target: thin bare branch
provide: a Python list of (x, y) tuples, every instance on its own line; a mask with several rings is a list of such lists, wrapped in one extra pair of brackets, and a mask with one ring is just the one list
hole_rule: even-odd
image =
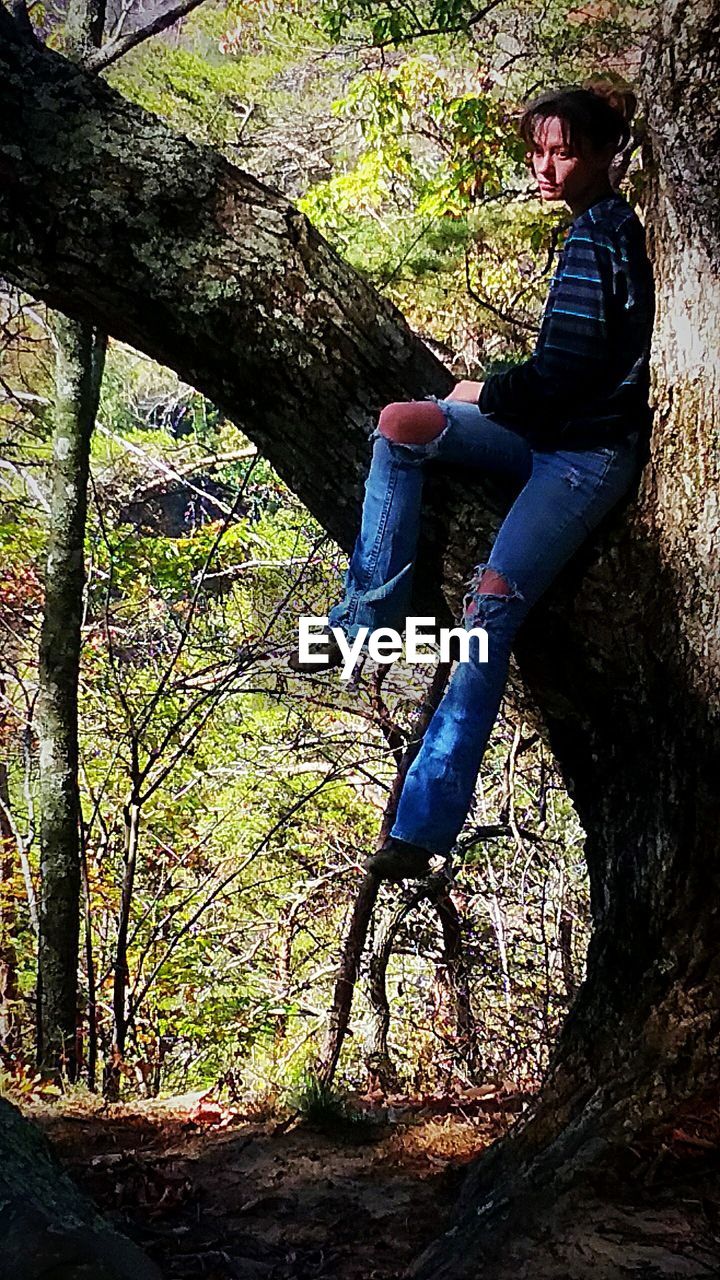
[[(227, 505), (219, 496), (211, 494), (194, 484), (188, 477), (188, 472), (195, 470), (195, 463), (178, 470), (153, 457), (138, 445), (126, 440), (98, 421), (95, 427), (100, 433), (110, 438), (126, 452), (140, 459), (159, 473), (161, 478), (156, 482), (152, 482), (139, 497), (133, 497), (132, 501), (142, 501), (154, 491), (159, 490), (169, 481), (181, 482), (183, 486), (203, 499), (213, 504), (227, 516), (235, 509)], [(243, 456), (255, 457), (257, 450), (253, 449)]]
[(109, 41), (101, 48), (86, 55), (82, 64), (87, 72), (96, 73), (103, 70), (143, 42), (169, 28), (200, 5), (204, 0), (180, 0), (180, 2), (164, 13), (160, 14), (144, 27), (134, 31), (119, 35)]

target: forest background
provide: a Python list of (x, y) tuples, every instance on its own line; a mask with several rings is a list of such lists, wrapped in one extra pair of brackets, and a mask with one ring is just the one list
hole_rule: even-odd
[[(92, 445), (79, 701), (83, 934), (76, 1052), (83, 1086), (131, 1096), (217, 1086), (273, 1105), (310, 1094), (348, 915), (396, 774), (398, 756), (432, 676), (426, 669), (364, 665), (349, 686), (333, 677), (296, 678), (286, 666), (301, 613), (324, 614), (341, 589), (346, 559), (242, 431), (172, 372), (111, 340)], [(456, 376), (473, 378), (529, 354), (568, 212), (537, 201), (513, 125), (522, 101), (541, 87), (601, 73), (634, 79), (646, 21), (643, 10), (613, 2), (579, 6), (566, 0), (487, 5), (481, 16), (460, 3), (315, 5), (297, 3), (203, 4), (179, 23), (128, 53), (105, 73), (112, 84), (192, 138), (208, 142), (299, 206), (346, 260), (392, 301)], [(534, 1088), (583, 974), (589, 924), (583, 834), (526, 697), (513, 682), (457, 854), (451, 899), (462, 945), (452, 951), (433, 904), (408, 890), (383, 889), (340, 1067), (340, 1082), (356, 1089), (378, 1081), (378, 1045), (384, 1086), (445, 1090), (501, 1081)], [(13, 1093), (49, 1088), (36, 1077), (37, 960), (43, 890), (38, 832), (41, 780), (37, 723), (38, 663), (62, 324), (54, 313), (7, 286), (2, 292), (0, 600), (2, 712), (0, 782), (0, 1044), (5, 1086)], [(51, 47), (65, 48), (67, 22), (60, 7), (31, 11)], [(641, 119), (623, 190), (642, 213)], [(112, 11), (109, 30), (141, 28), (155, 15), (148, 5)], [(376, 969), (385, 948), (392, 953), (379, 997)], [(393, 1016), (382, 1027), (384, 991)]]

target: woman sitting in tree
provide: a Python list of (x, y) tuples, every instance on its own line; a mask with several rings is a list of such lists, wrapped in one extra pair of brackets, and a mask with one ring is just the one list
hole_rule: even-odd
[(574, 553), (637, 479), (649, 428), (649, 353), (653, 316), (653, 286), (641, 222), (610, 181), (614, 160), (628, 146), (634, 97), (597, 86), (548, 91), (527, 106), (519, 124), (542, 200), (566, 202), (574, 216), (552, 281), (534, 354), (526, 361), (480, 383), (461, 380), (446, 399), (390, 403), (379, 415), (360, 528), (346, 578), (344, 598), (330, 610), (325, 652), (318, 660), (290, 659), (294, 670), (325, 670), (344, 661), (330, 628), (338, 627), (352, 640), (361, 627), (402, 629), (409, 610), (411, 580), (419, 527), (424, 464), (430, 458), (513, 478), (520, 489), (499, 530), (487, 562), (479, 565), (465, 601), (464, 624), (486, 628), (489, 660), (480, 663), (478, 645), (471, 643), (469, 659), (458, 663), (405, 780), (390, 837), (366, 864), (375, 875), (392, 880), (427, 875), (431, 856), (449, 854), (470, 808), (479, 769), (506, 683), (511, 644), (526, 615)]

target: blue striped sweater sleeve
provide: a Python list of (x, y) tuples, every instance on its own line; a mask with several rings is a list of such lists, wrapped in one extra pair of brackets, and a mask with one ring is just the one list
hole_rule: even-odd
[(607, 388), (611, 341), (610, 328), (614, 281), (614, 259), (620, 251), (602, 231), (593, 227), (584, 219), (581, 227), (571, 229), (550, 289), (534, 354), (528, 361), (489, 377), (485, 383), (478, 402), (481, 411), (526, 420), (529, 427), (540, 422), (566, 418), (583, 409)]

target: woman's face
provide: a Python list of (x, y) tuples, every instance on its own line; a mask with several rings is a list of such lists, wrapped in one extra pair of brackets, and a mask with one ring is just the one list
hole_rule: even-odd
[(608, 171), (615, 148), (607, 148), (597, 152), (586, 139), (579, 139), (574, 149), (571, 145), (562, 121), (558, 116), (537, 120), (534, 142), (530, 157), (533, 172), (537, 180), (541, 198), (546, 201), (564, 200), (573, 208), (582, 205), (584, 201), (609, 184)]

